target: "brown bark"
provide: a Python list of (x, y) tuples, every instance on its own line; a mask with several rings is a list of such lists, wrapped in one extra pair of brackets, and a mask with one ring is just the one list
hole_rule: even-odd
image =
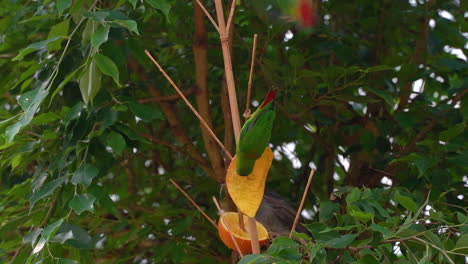
[[(194, 0), (194, 21), (195, 31), (193, 48), (195, 65), (196, 81), (197, 92), (196, 95), (196, 100), (199, 113), (211, 129), (213, 128), (213, 124), (209, 107), (209, 95), (207, 81), (208, 64), (207, 57), (207, 32), (205, 22), (204, 14), (199, 5), (198, 6)], [(211, 165), (215, 174), (215, 180), (218, 182), (224, 182), (224, 162), (216, 142), (211, 136), (207, 129), (200, 124), (203, 139), (206, 151), (211, 162)]]

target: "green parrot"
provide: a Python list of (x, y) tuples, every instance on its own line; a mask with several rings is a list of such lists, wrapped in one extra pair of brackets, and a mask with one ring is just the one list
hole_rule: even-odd
[(270, 140), (271, 132), (275, 116), (274, 105), (274, 101), (276, 94), (276, 89), (270, 90), (262, 104), (257, 109), (249, 118), (245, 123), (241, 129), (238, 143), (236, 147), (236, 170), (238, 175), (243, 176), (247, 176), (252, 172), (256, 160), (259, 159)]

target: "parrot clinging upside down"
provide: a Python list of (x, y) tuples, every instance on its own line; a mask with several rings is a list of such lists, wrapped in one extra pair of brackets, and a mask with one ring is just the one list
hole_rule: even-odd
[(260, 158), (266, 147), (270, 139), (273, 123), (275, 118), (274, 105), (274, 101), (276, 94), (276, 90), (270, 90), (263, 102), (244, 124), (240, 132), (239, 140), (236, 149), (236, 170), (238, 175), (243, 176), (247, 176), (252, 172), (256, 160)]

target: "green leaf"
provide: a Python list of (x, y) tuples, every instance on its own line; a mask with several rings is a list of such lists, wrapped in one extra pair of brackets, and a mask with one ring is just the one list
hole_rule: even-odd
[(392, 232), (387, 229), (387, 228), (377, 224), (371, 224), (370, 227), (373, 231), (379, 232), (383, 234), (383, 238), (385, 239), (391, 236), (392, 234)]
[(4, 125), (5, 125), (9, 122), (17, 118), (19, 116), (17, 115), (11, 117), (10, 118), (0, 121), (0, 128)]
[(81, 37), (81, 45), (85, 46), (86, 45), (88, 44), (90, 40), (94, 33), (96, 26), (96, 22), (91, 19), (87, 19), (87, 21), (85, 27), (82, 32)]
[(349, 205), (348, 210), (349, 215), (361, 221), (366, 222), (374, 218), (374, 214), (369, 212), (364, 212), (357, 207), (355, 206), (350, 206)]
[(463, 254), (468, 255), (468, 234), (463, 234), (457, 241), (455, 247), (452, 251)]
[(325, 246), (318, 244), (313, 244), (313, 246), (311, 247), (309, 252), (311, 260), (313, 260), (317, 255), (317, 253)]
[(139, 35), (138, 28), (137, 29), (137, 24), (135, 21), (131, 20), (113, 20), (112, 23), (112, 25), (116, 25), (114, 26), (125, 28), (132, 32), (137, 33), (135, 34)]
[(94, 58), (94, 60), (98, 66), (101, 72), (113, 78), (115, 82), (118, 86), (120, 86), (119, 81), (119, 72), (117, 67), (113, 61), (109, 58), (104, 55), (99, 53)]
[[(64, 36), (68, 36), (69, 24), (70, 20), (68, 19), (60, 23), (53, 26), (49, 32), (47, 40), (48, 39), (52, 39), (56, 37)], [(48, 50), (50, 51), (59, 50), (61, 47), (61, 43), (63, 39), (59, 40), (61, 41), (55, 41), (49, 44), (48, 46)]]
[(397, 190), (394, 196), (395, 201), (399, 203), (405, 208), (410, 211), (414, 213), (417, 213), (418, 209), (417, 204), (409, 197), (401, 195), (399, 191)]
[(135, 10), (136, 6), (136, 5), (139, 0), (128, 0), (132, 5)]
[(330, 220), (334, 215), (334, 214), (339, 212), (339, 205), (335, 203), (329, 201), (325, 201), (320, 204), (319, 217), (320, 221), (322, 222)]
[(303, 226), (307, 228), (312, 234), (314, 239), (319, 243), (330, 240), (331, 239), (336, 238), (340, 236), (338, 232), (334, 230), (332, 230), (328, 232), (320, 233), (330, 227), (322, 223), (312, 223), (310, 224), (304, 224)]
[(78, 184), (82, 184), (86, 186), (89, 186), (94, 178), (98, 175), (99, 171), (94, 165), (90, 164), (85, 164), (75, 171), (73, 175), (71, 180), (72, 184), (76, 185)]
[(55, 234), (59, 228), (62, 224), (64, 220), (65, 219), (61, 218), (60, 219), (49, 225), (44, 228), (41, 235), (47, 242), (51, 240), (51, 239)]
[(34, 192), (31, 197), (30, 200), (31, 203), (30, 208), (33, 208), (35, 203), (39, 200), (46, 197), (50, 196), (55, 190), (57, 188), (63, 184), (67, 178), (68, 177), (64, 176), (53, 180), (46, 184), (40, 187), (40, 189)]
[(262, 254), (251, 254), (243, 257), (238, 263), (239, 264), (271, 264), (275, 262), (275, 259), (270, 256)]
[(360, 198), (360, 191), (359, 189), (355, 187), (347, 196), (346, 199), (347, 204), (350, 205), (354, 202), (359, 200)]
[(394, 104), (394, 102), (392, 94), (388, 91), (384, 90), (374, 89), (369, 87), (365, 87), (365, 90), (367, 90), (375, 94), (383, 99), (389, 106), (393, 106)]
[[(47, 242), (45, 238), (43, 237), (41, 237), (33, 249), (32, 254), (31, 256), (35, 256), (33, 255), (41, 251), (44, 247)], [(27, 263), (31, 263), (29, 262), (31, 261), (27, 262)], [(29, 258), (28, 259), (29, 261)]]
[(86, 230), (76, 225), (72, 224), (62, 224), (62, 225), (54, 237), (51, 241), (69, 245), (79, 249), (89, 249), (94, 247), (93, 240)]
[(386, 218), (391, 218), (390, 214), (386, 211), (387, 210), (383, 208), (382, 205), (380, 205), (377, 201), (373, 200), (368, 200), (369, 204), (375, 208), (377, 209), (377, 210), (380, 214), (381, 215)]
[(326, 245), (330, 247), (337, 248), (343, 248), (347, 246), (352, 243), (357, 236), (357, 234), (346, 234), (348, 235), (344, 235), (338, 238), (332, 239), (328, 241), (325, 242)]
[(267, 253), (270, 254), (275, 257), (284, 259), (293, 260), (298, 260), (300, 259), (302, 255), (298, 250), (299, 245), (293, 240), (287, 237), (279, 237), (275, 239), (274, 239), (270, 247), (268, 248)]
[(312, 239), (305, 233), (299, 233), (295, 231), (293, 231), (292, 234), (293, 237), (302, 239), (310, 241)]
[(101, 87), (101, 80), (102, 76), (94, 60), (93, 60), (87, 68), (85, 69), (84, 73), (79, 80), (79, 85), (82, 96), (85, 104), (89, 104), (93, 99), (100, 89)]
[(94, 211), (94, 207), (93, 205), (96, 199), (93, 194), (86, 193), (84, 194), (80, 194), (75, 196), (69, 203), (69, 207), (75, 211), (78, 215), (85, 211), (89, 211), (93, 212)]
[(78, 69), (74, 71), (67, 75), (57, 87), (54, 91), (51, 96), (49, 105), (53, 100), (56, 95), (63, 89), (63, 87), (73, 79), (75, 78), (75, 75), (79, 72), (80, 68), (78, 68)]
[(439, 161), (440, 160), (439, 157), (433, 156), (421, 156), (415, 160), (414, 163), (416, 166), (419, 172), (419, 176), (421, 176), (429, 169), (436, 165)]
[(20, 105), (23, 110), (23, 111), (27, 111), (29, 107), (33, 104), (34, 99), (38, 94), (40, 90), (41, 89), (35, 89), (30, 91), (29, 91), (19, 96), (18, 100), (18, 104)]
[(152, 7), (159, 10), (163, 13), (167, 19), (171, 8), (171, 5), (167, 2), (169, 1), (161, 0), (145, 0), (145, 2), (149, 4)]
[(447, 142), (448, 141), (456, 137), (462, 133), (464, 130), (465, 132), (466, 122), (462, 122), (458, 124), (454, 126), (453, 126), (446, 130), (441, 132), (439, 135), (439, 140)]
[(90, 12), (86, 12), (83, 14), (85, 18), (86, 17), (91, 17), (96, 22), (104, 22), (110, 15), (111, 14), (109, 10), (99, 10), (101, 11)]
[(4, 135), (7, 143), (11, 143), (13, 140), (16, 134), (21, 130), (22, 126), (21, 122), (18, 122), (6, 128)]
[(37, 239), (41, 233), (43, 229), (41, 228), (36, 228), (36, 229), (26, 234), (23, 238), (23, 244), (30, 243), (33, 248), (35, 243)]
[(441, 241), (438, 235), (437, 235), (430, 231), (425, 231), (427, 232), (424, 232), (423, 236), (427, 238), (431, 243), (437, 246), (442, 249), (444, 249), (444, 246)]
[(79, 264), (79, 262), (74, 260), (69, 259), (59, 258), (57, 262), (57, 264)]
[(37, 50), (42, 49), (48, 46), (48, 44), (52, 43), (56, 41), (60, 41), (66, 37), (63, 36), (59, 36), (54, 38), (38, 42), (33, 43), (29, 45), (29, 46), (22, 50), (20, 52), (17, 56), (12, 59), (14, 61), (22, 60), (24, 57), (25, 56)]
[(286, 248), (296, 248), (298, 245), (295, 241), (287, 237), (279, 237), (275, 239), (274, 239), (272, 243), (267, 252), (272, 253), (278, 252)]
[(103, 208), (116, 217), (119, 217), (120, 215), (119, 211), (112, 200), (110, 198), (108, 194), (103, 188), (95, 184), (93, 184), (88, 187), (87, 191), (92, 194), (97, 198), (97, 202), (99, 206)]
[(130, 109), (136, 116), (144, 121), (149, 122), (153, 120), (164, 120), (164, 117), (162, 113), (157, 109), (153, 107), (135, 102), (131, 101), (133, 102), (129, 102), (129, 107)]
[(370, 254), (367, 254), (363, 256), (354, 264), (378, 264), (380, 263), (374, 256)]
[(33, 118), (33, 119), (31, 122), (32, 125), (44, 125), (52, 122), (60, 118), (60, 116), (53, 112), (46, 112), (48, 113), (43, 113)]
[(107, 139), (107, 143), (113, 150), (116, 154), (120, 156), (125, 148), (126, 146), (126, 142), (124, 138), (121, 134), (115, 132), (111, 132), (108, 136)]
[(78, 102), (69, 110), (65, 114), (63, 118), (64, 123), (67, 124), (71, 121), (79, 117), (81, 112), (83, 108), (83, 104), (82, 102)]
[(99, 47), (104, 43), (108, 41), (108, 36), (110, 28), (110, 26), (109, 25), (105, 25), (103, 26), (99, 26), (97, 30), (94, 33), (91, 38), (91, 45), (92, 45), (94, 49), (99, 50)]
[(63, 11), (64, 11), (70, 7), (72, 3), (72, 0), (57, 0), (56, 4), (59, 15), (62, 15)]

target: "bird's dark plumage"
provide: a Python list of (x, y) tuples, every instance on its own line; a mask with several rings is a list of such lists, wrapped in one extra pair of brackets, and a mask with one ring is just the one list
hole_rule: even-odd
[[(257, 210), (256, 219), (266, 227), (269, 232), (282, 236), (289, 235), (291, 229), (296, 215), (296, 211), (286, 200), (276, 193), (270, 190), (266, 190), (261, 204), (258, 211)], [(302, 225), (303, 221), (302, 216), (296, 226), (296, 232), (310, 234), (306, 228)]]

